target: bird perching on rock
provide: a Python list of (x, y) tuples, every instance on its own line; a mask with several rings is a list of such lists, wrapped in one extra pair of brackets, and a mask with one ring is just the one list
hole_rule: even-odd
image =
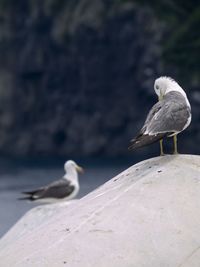
[(68, 160), (64, 165), (65, 172), (66, 172), (64, 176), (60, 179), (53, 182), (43, 187), (30, 191), (23, 192), (26, 196), (19, 199), (23, 199), (42, 203), (52, 203), (60, 201), (67, 201), (72, 199), (78, 194), (80, 186), (79, 187), (78, 172), (83, 174), (83, 168), (77, 165), (74, 161), (70, 160)]
[(165, 77), (156, 78), (154, 85), (154, 89), (159, 101), (152, 107), (148, 115), (142, 128), (139, 133), (135, 138), (131, 140), (131, 144), (129, 149), (134, 149), (148, 145), (158, 141), (160, 141), (160, 154), (164, 156), (163, 145), (163, 137), (173, 137), (174, 145), (174, 154), (178, 154), (177, 143), (177, 135), (188, 127), (191, 121), (191, 107), (186, 94), (184, 91), (176, 81), (169, 77)]

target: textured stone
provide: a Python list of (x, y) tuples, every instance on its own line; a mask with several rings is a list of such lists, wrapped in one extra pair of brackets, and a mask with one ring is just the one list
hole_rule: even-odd
[(136, 267), (140, 266), (147, 267), (178, 267), (199, 267), (200, 257), (200, 204), (199, 200), (200, 190), (200, 157), (189, 155), (177, 155), (153, 158), (139, 163), (126, 170), (83, 198), (77, 201), (68, 207), (54, 206), (55, 210), (50, 217), (48, 208), (34, 209), (22, 218), (3, 238), (0, 243), (0, 253), (1, 265), (5, 267), (38, 266), (48, 266), (91, 267), (95, 266), (102, 267)]

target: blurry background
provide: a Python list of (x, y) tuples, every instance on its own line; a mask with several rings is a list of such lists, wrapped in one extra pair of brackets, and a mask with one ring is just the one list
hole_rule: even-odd
[[(127, 150), (130, 140), (140, 128), (150, 107), (157, 101), (153, 88), (155, 78), (161, 75), (172, 76), (185, 89), (192, 106), (193, 119), (190, 127), (179, 136), (179, 151), (183, 153), (200, 154), (200, 148), (200, 75), (199, 71), (200, 59), (200, 3), (196, 0), (178, 2), (171, 0), (164, 1), (148, 0), (41, 0), (0, 0), (0, 165), (0, 235), (14, 223), (31, 205), (27, 203), (16, 201), (21, 191), (33, 188), (63, 176), (63, 165), (66, 159), (75, 159), (87, 169), (84, 178), (80, 179), (82, 196), (127, 167), (140, 160), (158, 155), (160, 149), (157, 144), (131, 152)], [(171, 149), (171, 143), (169, 139), (165, 144), (167, 151)]]

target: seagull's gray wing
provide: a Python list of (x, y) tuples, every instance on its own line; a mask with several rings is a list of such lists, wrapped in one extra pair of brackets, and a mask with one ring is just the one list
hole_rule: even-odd
[(33, 191), (25, 192), (23, 193), (29, 195), (28, 199), (33, 200), (35, 200), (45, 198), (56, 198), (61, 199), (68, 196), (74, 191), (75, 187), (74, 185), (71, 185), (70, 181), (67, 180), (63, 178), (61, 178), (61, 179), (51, 183), (48, 186), (42, 187)]
[(191, 114), (190, 108), (188, 107), (186, 102), (183, 96), (178, 92), (171, 92), (167, 94), (166, 94), (165, 98), (161, 101), (158, 102), (158, 107), (160, 108), (155, 111), (155, 106), (153, 109), (151, 113), (154, 113), (153, 114), (146, 123), (146, 125), (145, 130), (146, 134), (153, 135), (162, 133), (166, 133), (168, 134), (182, 131), (188, 120)]
[(164, 99), (155, 104), (150, 111), (140, 132), (135, 138), (131, 140), (131, 144), (129, 149), (133, 149), (148, 145), (157, 141), (161, 139), (166, 136), (168, 136), (173, 133), (182, 131), (187, 122), (189, 117), (191, 116), (191, 112), (189, 107), (188, 107), (184, 97), (178, 92), (173, 91), (165, 95)]
[(159, 112), (163, 105), (163, 103), (162, 103), (163, 101), (160, 101), (158, 102), (153, 106), (148, 114), (144, 124), (141, 130), (140, 131), (139, 135), (143, 134), (146, 130), (148, 126), (156, 114)]

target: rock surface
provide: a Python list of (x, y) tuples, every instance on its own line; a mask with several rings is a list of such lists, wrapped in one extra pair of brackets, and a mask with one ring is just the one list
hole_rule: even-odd
[[(61, 207), (51, 216), (44, 217), (45, 209), (41, 219), (38, 213), (38, 208), (31, 211), (20, 220), (3, 238), (0, 243), (0, 264), (5, 267), (10, 266), (48, 266), (91, 267), (95, 266), (102, 267), (192, 267), (199, 267), (200, 257), (200, 203), (199, 199), (200, 193), (200, 156), (180, 155), (174, 156), (170, 155), (151, 159), (141, 162), (131, 167), (86, 196), (67, 207)], [(28, 225), (33, 227), (31, 231), (26, 227), (24, 232), (23, 225)]]

